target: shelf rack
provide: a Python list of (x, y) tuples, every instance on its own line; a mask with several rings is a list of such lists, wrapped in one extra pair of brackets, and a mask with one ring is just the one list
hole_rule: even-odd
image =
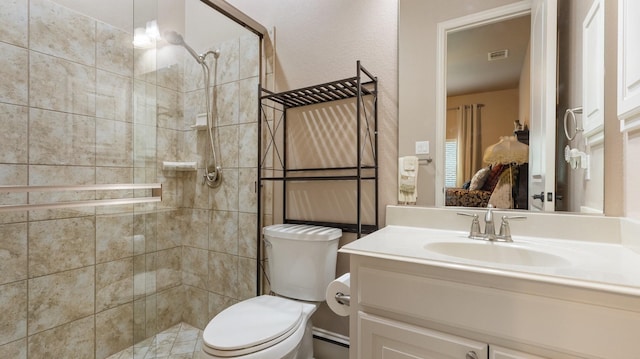
[[(263, 203), (262, 198), (263, 182), (268, 181), (276, 181), (282, 184), (282, 223), (309, 224), (339, 228), (346, 232), (355, 233), (359, 238), (378, 229), (378, 121), (377, 106), (378, 80), (357, 61), (356, 66), (356, 76), (348, 78), (293, 90), (275, 93), (259, 88), (260, 98), (258, 136), (258, 171), (257, 182), (258, 210), (257, 237), (259, 242), (261, 237)], [(287, 111), (294, 108), (315, 105), (354, 98), (356, 105), (355, 115), (357, 138), (354, 148), (356, 155), (356, 163), (351, 166), (335, 167), (290, 168), (287, 158), (287, 150), (288, 140)], [(291, 218), (287, 209), (288, 184), (295, 182), (310, 182), (313, 181), (350, 181), (355, 183), (356, 207), (356, 223), (328, 222), (297, 218)], [(374, 223), (362, 223), (363, 181), (373, 181), (373, 205), (369, 209), (373, 215)], [(365, 150), (371, 163), (364, 164), (363, 159)], [(270, 166), (266, 165), (270, 160), (274, 163)]]

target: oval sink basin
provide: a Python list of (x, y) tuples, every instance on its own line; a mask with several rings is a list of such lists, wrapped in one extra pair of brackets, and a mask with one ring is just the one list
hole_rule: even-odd
[(548, 267), (559, 266), (566, 266), (571, 263), (567, 260), (557, 255), (518, 246), (514, 244), (487, 242), (436, 242), (425, 245), (426, 250), (440, 254), (469, 260), (512, 265), (535, 266), (544, 266)]

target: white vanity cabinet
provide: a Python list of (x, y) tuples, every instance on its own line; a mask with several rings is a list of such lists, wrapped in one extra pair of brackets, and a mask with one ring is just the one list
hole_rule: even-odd
[(388, 206), (385, 228), (342, 246), (339, 252), (350, 257), (350, 359), (458, 358), (469, 359), (466, 354), (473, 350), (482, 359), (578, 359), (639, 359), (640, 293), (640, 223), (616, 218), (536, 213), (530, 212), (517, 230), (513, 243), (498, 243), (468, 239), (469, 219), (456, 214), (458, 209), (421, 208), (406, 206)]
[(386, 358), (401, 359), (431, 358), (438, 359), (458, 358), (467, 359), (545, 359), (541, 357), (518, 351), (468, 339), (390, 319), (365, 313), (359, 311), (358, 318), (359, 336), (360, 340), (358, 349), (361, 358), (380, 359)]
[(489, 359), (544, 359), (541, 357), (514, 350), (497, 346), (491, 346), (489, 353)]
[(360, 331), (359, 336), (360, 340), (358, 348), (359, 358), (380, 359), (386, 358), (403, 359), (430, 358), (440, 358), (483, 359), (488, 357), (488, 345), (483, 343), (405, 323), (365, 313), (359, 311), (357, 320)]
[(358, 324), (360, 329), (358, 349), (362, 358), (379, 359), (414, 359), (418, 358), (451, 359), (459, 358), (468, 359), (546, 359), (542, 357), (498, 346), (472, 340), (385, 318), (368, 314), (363, 312), (358, 312)]
[(499, 276), (492, 271), (476, 271), (456, 265), (449, 265), (368, 253), (350, 249), (340, 251), (350, 253), (351, 275), (350, 359), (382, 359), (455, 358), (466, 359), (481, 358), (501, 359), (582, 358), (633, 358), (637, 341), (637, 325), (640, 321), (640, 300), (624, 295), (608, 295), (560, 285)]

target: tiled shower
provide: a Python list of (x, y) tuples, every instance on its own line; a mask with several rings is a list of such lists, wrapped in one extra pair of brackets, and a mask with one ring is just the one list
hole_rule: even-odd
[[(99, 0), (3, 0), (0, 4), (0, 182), (0, 186), (36, 186), (163, 183), (161, 203), (50, 209), (0, 211), (0, 358), (106, 358), (178, 325), (203, 329), (211, 317), (231, 304), (256, 294), (256, 178), (258, 85), (260, 76), (260, 38), (244, 29), (224, 38), (216, 37), (220, 21), (206, 21), (207, 15), (222, 16), (198, 0), (122, 0), (109, 3), (125, 12), (112, 16), (118, 24), (83, 9), (98, 8)], [(155, 24), (161, 28), (172, 26), (200, 47), (217, 48), (222, 55), (211, 66), (223, 180), (221, 187), (212, 189), (201, 183), (208, 152), (207, 133), (192, 128), (197, 115), (206, 112), (201, 67), (181, 48), (159, 39), (144, 49), (132, 45), (134, 29)], [(142, 194), (132, 190), (7, 193), (0, 190), (0, 206), (136, 197)], [(163, 161), (197, 161), (197, 171), (163, 171)]]

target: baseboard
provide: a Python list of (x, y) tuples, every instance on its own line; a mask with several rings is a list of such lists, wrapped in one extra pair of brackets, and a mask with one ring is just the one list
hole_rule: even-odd
[(319, 328), (313, 327), (313, 333), (314, 359), (348, 359), (349, 355), (349, 338), (346, 336), (332, 332)]

